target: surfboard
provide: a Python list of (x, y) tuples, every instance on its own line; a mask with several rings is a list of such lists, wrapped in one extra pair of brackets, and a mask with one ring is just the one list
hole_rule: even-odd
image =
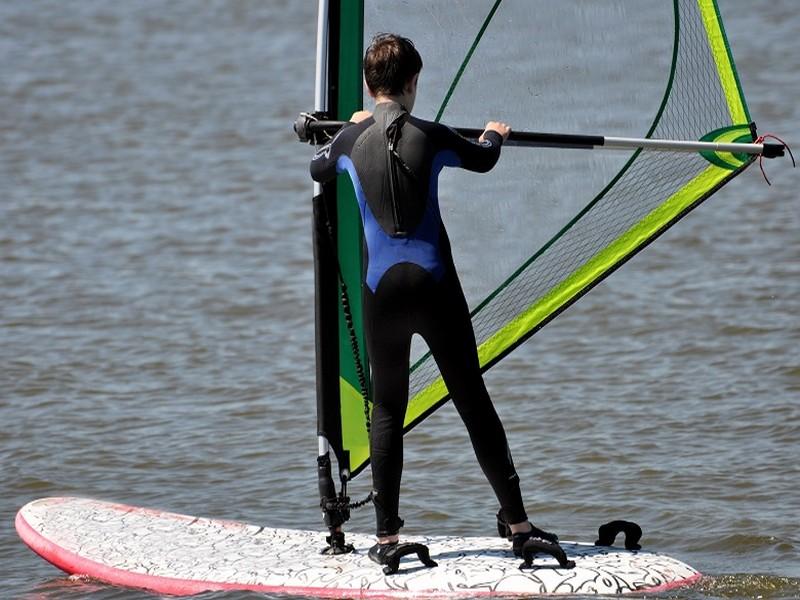
[(508, 541), (498, 537), (404, 536), (404, 541), (425, 543), (438, 566), (430, 569), (409, 557), (404, 558), (397, 573), (388, 576), (366, 555), (375, 538), (348, 532), (347, 541), (355, 546), (354, 553), (332, 556), (319, 554), (326, 541), (324, 532), (271, 528), (247, 523), (196, 517), (85, 498), (56, 497), (34, 500), (19, 510), (15, 523), (19, 536), (33, 551), (63, 571), (114, 585), (141, 588), (162, 594), (189, 595), (211, 590), (242, 590), (324, 597), (442, 597), (508, 595), (525, 596), (564, 594), (612, 594), (655, 592), (691, 584), (701, 578), (700, 572), (677, 560), (659, 553), (599, 547), (584, 543), (564, 542), (560, 543), (576, 567), (563, 570), (550, 556), (535, 557), (532, 569), (520, 570), (521, 559), (514, 557)]

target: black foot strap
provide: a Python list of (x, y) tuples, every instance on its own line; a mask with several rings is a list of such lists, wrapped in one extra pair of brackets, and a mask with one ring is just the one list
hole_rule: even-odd
[(559, 544), (536, 538), (532, 538), (525, 543), (522, 549), (522, 553), (524, 562), (520, 565), (520, 569), (532, 568), (533, 556), (538, 553), (544, 553), (549, 555), (557, 560), (561, 568), (570, 569), (575, 568), (575, 562), (568, 559), (564, 550)]
[(428, 547), (420, 543), (397, 543), (395, 544), (377, 544), (370, 549), (369, 554), (370, 559), (379, 564), (384, 565), (383, 572), (387, 575), (397, 573), (399, 569), (400, 559), (404, 556), (411, 554), (416, 554), (419, 560), (428, 568), (437, 567), (437, 563), (431, 559)]
[(354, 551), (353, 545), (345, 543), (345, 534), (340, 531), (338, 532), (332, 532), (331, 535), (326, 537), (327, 547), (321, 550), (320, 553), (324, 555), (337, 555), (351, 553)]
[(605, 524), (599, 528), (599, 538), (595, 543), (596, 546), (613, 546), (617, 535), (621, 532), (625, 532), (625, 548), (629, 550), (638, 550), (642, 548), (639, 542), (642, 536), (642, 530), (640, 526), (633, 522), (620, 520), (616, 520)]

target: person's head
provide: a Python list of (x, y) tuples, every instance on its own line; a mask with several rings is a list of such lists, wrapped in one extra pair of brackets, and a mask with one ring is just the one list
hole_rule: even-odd
[(374, 37), (365, 53), (364, 60), (364, 77), (366, 85), (371, 96), (377, 99), (391, 97), (402, 100), (406, 109), (411, 111), (415, 100), (418, 76), (422, 68), (422, 60), (412, 41), (404, 37), (394, 34), (381, 33)]

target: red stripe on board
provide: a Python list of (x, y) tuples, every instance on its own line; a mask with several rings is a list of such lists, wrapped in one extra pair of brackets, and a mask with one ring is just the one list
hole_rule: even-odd
[(682, 580), (665, 583), (661, 585), (637, 590), (631, 593), (640, 593), (644, 592), (649, 593), (656, 593), (673, 590), (682, 587), (693, 585), (702, 579), (703, 575), (699, 572), (694, 575)]

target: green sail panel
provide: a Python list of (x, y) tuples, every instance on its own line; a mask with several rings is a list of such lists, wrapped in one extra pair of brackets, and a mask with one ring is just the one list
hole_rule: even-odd
[[(364, 48), (374, 33), (392, 30), (413, 39), (424, 60), (415, 115), (455, 126), (479, 127), (488, 119), (506, 120), (514, 129), (689, 140), (752, 141), (750, 118), (717, 5), (714, 0), (640, 0), (635, 3), (624, 0), (452, 0), (443, 4), (420, 1), (397, 3), (364, 0)], [(447, 169), (440, 179), (439, 194), (457, 265), (470, 305), (482, 368), (490, 368), (749, 165), (753, 157), (723, 153), (701, 154), (650, 151), (622, 152), (506, 148), (496, 169), (483, 176)], [(424, 344), (415, 343), (405, 427), (408, 431), (448, 399), (447, 388)], [(357, 474), (368, 462), (367, 432), (357, 387), (342, 384), (352, 407), (342, 413), (353, 421), (343, 426), (344, 444), (361, 450), (350, 454), (350, 470)]]
[[(369, 444), (365, 411), (365, 400), (362, 394), (351, 344), (356, 343), (360, 350), (363, 371), (368, 374), (368, 368), (360, 296), (362, 253), (362, 233), (359, 210), (352, 185), (345, 177), (339, 177), (337, 183), (337, 240), (339, 265), (351, 297), (349, 301), (352, 313), (353, 332), (349, 331), (346, 321), (344, 307), (339, 306), (339, 358), (340, 380), (339, 392), (342, 440), (342, 448), (335, 448), (340, 469), (348, 469), (356, 473), (369, 461)], [(348, 120), (352, 113), (362, 108), (363, 72), (362, 62), (363, 50), (361, 41), (364, 37), (363, 20), (364, 11), (363, 0), (339, 0), (336, 4), (340, 27), (336, 38), (338, 42), (338, 82), (334, 89), (337, 94), (337, 119)], [(350, 337), (355, 336), (355, 343)]]

